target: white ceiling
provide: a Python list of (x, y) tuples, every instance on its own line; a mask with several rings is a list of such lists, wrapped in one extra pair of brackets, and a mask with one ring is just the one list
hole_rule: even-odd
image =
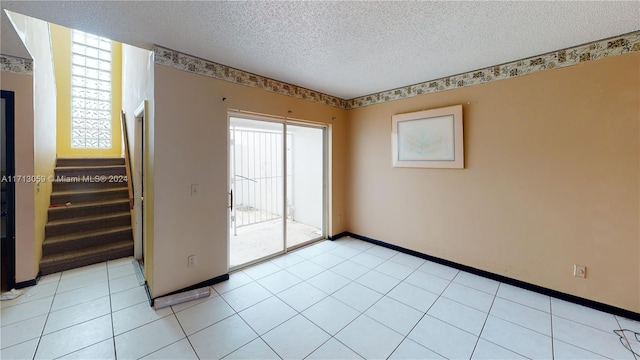
[[(276, 1), (272, 2), (216, 1), (186, 2), (182, 1), (0, 1), (1, 8), (103, 36), (122, 42), (149, 49), (155, 44), (243, 70), (347, 99), (499, 64), (634, 31), (640, 30), (640, 1), (544, 2), (451, 2), (395, 1), (382, 2), (362, 1)], [(24, 57), (28, 55), (2, 13), (0, 53)]]

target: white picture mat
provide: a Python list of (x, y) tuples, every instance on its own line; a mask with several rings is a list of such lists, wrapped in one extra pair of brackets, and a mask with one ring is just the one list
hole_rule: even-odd
[(410, 120), (398, 122), (398, 160), (403, 161), (455, 161), (454, 115), (445, 115), (445, 116), (423, 119)]

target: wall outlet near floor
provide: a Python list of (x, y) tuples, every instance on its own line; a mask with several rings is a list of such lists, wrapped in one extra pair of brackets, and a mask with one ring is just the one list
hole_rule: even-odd
[(196, 265), (196, 255), (192, 255), (188, 256), (188, 267), (195, 267)]
[(574, 264), (574, 268), (573, 273), (574, 277), (586, 278), (586, 273), (587, 269), (586, 266), (585, 266)]

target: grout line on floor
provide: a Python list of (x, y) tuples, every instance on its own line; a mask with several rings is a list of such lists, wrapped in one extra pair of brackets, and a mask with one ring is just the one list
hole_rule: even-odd
[(492, 308), (495, 302), (500, 285), (501, 287), (501, 282), (495, 292), (496, 295), (494, 295), (490, 306), (488, 310), (487, 311), (485, 319), (482, 327), (479, 332), (477, 336), (476, 342), (474, 346), (473, 350), (470, 355), (470, 359), (472, 357), (476, 350), (479, 342), (483, 333), (485, 327), (491, 313)]
[[(56, 285), (56, 289), (53, 295), (51, 300), (51, 304), (49, 306), (49, 310), (46, 316), (46, 318), (39, 336), (38, 339), (36, 347), (34, 351), (33, 358), (35, 359), (37, 353), (40, 346), (41, 341), (44, 335), (44, 332), (51, 313), (52, 312), (51, 310), (55, 301), (57, 293), (57, 290), (59, 286), (61, 277), (57, 281)], [(14, 346), (18, 344), (15, 344), (11, 346)]]
[(550, 312), (549, 314), (550, 318), (550, 322), (551, 340), (551, 353), (552, 359), (555, 359), (555, 340), (554, 336), (553, 317), (553, 313), (551, 307), (552, 307), (552, 303), (551, 299), (549, 299), (549, 303), (550, 309), (549, 307)]
[(111, 324), (111, 340), (113, 345), (114, 359), (117, 360), (118, 356), (116, 347), (115, 332), (115, 327), (113, 319), (113, 309), (110, 279), (109, 278), (109, 268), (108, 263), (106, 263), (107, 281), (108, 285), (107, 286), (107, 291), (109, 298), (109, 304)]

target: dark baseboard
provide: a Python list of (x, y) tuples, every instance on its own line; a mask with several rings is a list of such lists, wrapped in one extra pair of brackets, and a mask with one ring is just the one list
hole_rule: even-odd
[(640, 321), (640, 313), (635, 312), (595, 301), (569, 294), (525, 282), (493, 273), (468, 266), (447, 260), (422, 253), (378, 240), (352, 233), (344, 232), (330, 239), (334, 240), (341, 236), (348, 236), (417, 257), (474, 274), (528, 290), (546, 295), (577, 304), (601, 311), (638, 321)]
[(153, 307), (154, 303), (154, 299), (152, 297), (150, 289), (146, 280), (145, 281), (144, 283), (145, 291), (146, 292), (150, 307)]
[(15, 289), (19, 289), (37, 285), (38, 281), (39, 282), (42, 275), (41, 272), (38, 272), (38, 273), (35, 278), (35, 279), (25, 281), (17, 283), (14, 284), (13, 288)]
[(153, 306), (156, 298), (163, 297), (180, 293), (205, 287), (214, 285), (221, 282), (229, 279), (229, 274), (225, 274), (220, 276), (186, 287), (158, 297), (152, 298), (148, 286), (145, 281), (145, 287), (147, 291), (148, 296), (150, 300), (150, 306), (154, 307)]
[(327, 237), (329, 238), (327, 239), (332, 241), (340, 238), (343, 237), (347, 236), (351, 236), (352, 234), (348, 232), (341, 232), (341, 233), (331, 236)]
[(30, 280), (15, 283), (14, 287), (12, 288), (19, 289), (37, 285), (37, 283), (38, 278)]

